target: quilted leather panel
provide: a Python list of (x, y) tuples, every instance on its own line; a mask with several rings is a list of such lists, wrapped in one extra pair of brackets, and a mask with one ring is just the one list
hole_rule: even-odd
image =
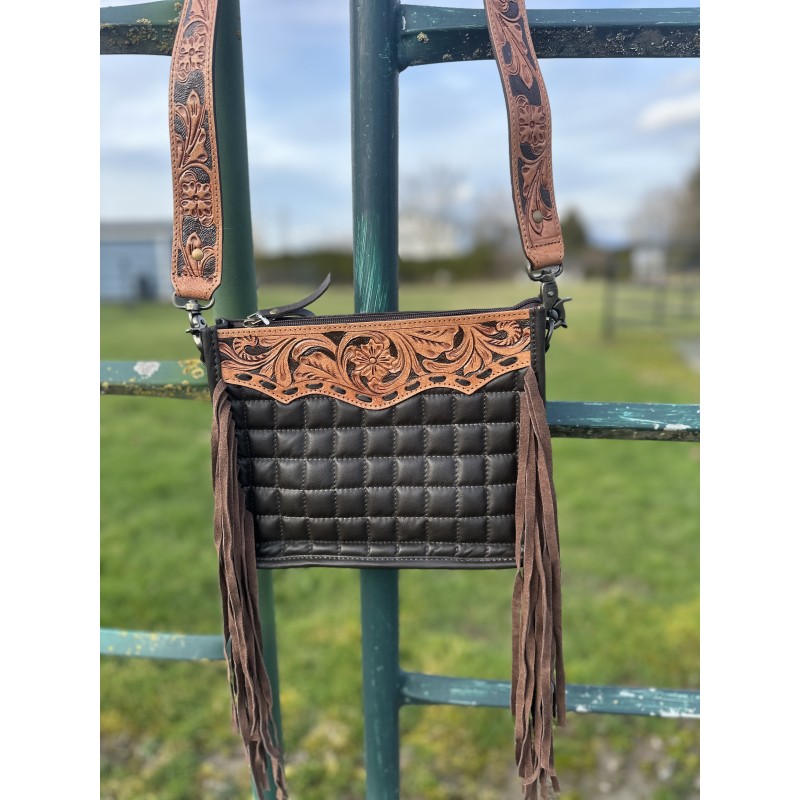
[(501, 567), (514, 565), (514, 508), (519, 394), (525, 369), (501, 375), (471, 396), (445, 388), (426, 391), (387, 409), (364, 409), (327, 396), (307, 396), (285, 405), (252, 390), (229, 386), (238, 438), (240, 480), (256, 522), (257, 555), (260, 568), (310, 565), (448, 567)]

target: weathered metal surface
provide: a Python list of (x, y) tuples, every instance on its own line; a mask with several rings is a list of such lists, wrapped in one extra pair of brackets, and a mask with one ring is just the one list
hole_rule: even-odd
[[(194, 399), (206, 401), (210, 399), (205, 368), (199, 358), (188, 358), (180, 361), (102, 361), (100, 365), (100, 391), (102, 395), (124, 395)], [(190, 340), (187, 336), (187, 353), (190, 353)]]
[(216, 122), (224, 230), (222, 282), (215, 294), (215, 305), (208, 313), (210, 319), (217, 317), (240, 319), (258, 309), (250, 198), (241, 31), (239, 0), (228, 0), (219, 3), (216, 34), (216, 51), (213, 76), (216, 108)]
[(100, 8), (100, 54), (132, 54), (171, 55), (179, 16), (182, 3), (174, 0), (160, 0), (162, 1), (142, 4)]
[[(355, 311), (360, 312), (392, 311), (398, 308), (398, 119), (399, 111), (396, 24), (398, 3), (394, 0), (350, 0), (350, 40), (354, 270)], [(361, 570), (362, 676), (367, 800), (396, 800), (400, 797), (399, 670), (399, 602), (397, 569)]]
[[(665, 57), (698, 57), (700, 50), (699, 8), (660, 8), (656, 9), (577, 9), (528, 11), (528, 17), (538, 56), (542, 58)], [(401, 70), (409, 66), (452, 61), (488, 59), (492, 57), (484, 9), (471, 9), (402, 5), (399, 17), (398, 61)]]
[(351, 127), (355, 311), (360, 312), (396, 311), (398, 304), (398, 130), (399, 108), (398, 73), (395, 49), (397, 0), (351, 0)]
[(547, 403), (547, 414), (552, 436), (563, 438), (596, 438), (634, 440), (698, 441), (700, 437), (700, 411), (697, 405), (591, 402), (564, 402), (552, 401)]
[[(603, 686), (567, 685), (567, 709), (579, 713), (594, 713), (679, 718), (700, 718), (700, 691)], [(427, 675), (419, 673), (401, 672), (400, 689), (403, 705), (455, 705), (473, 707), (510, 707), (510, 683), (505, 681), (495, 681)]]
[[(697, 441), (700, 437), (700, 419), (699, 406), (693, 405), (549, 401), (547, 405), (548, 419), (553, 437), (565, 438), (599, 438), (629, 440)], [(179, 361), (101, 362), (101, 394), (132, 395), (209, 400), (205, 370), (198, 358)]]
[(400, 697), (399, 692), (400, 675), (399, 660), (399, 590), (398, 571), (393, 569), (360, 570), (362, 653), (362, 686), (365, 742), (366, 794), (367, 800), (397, 800), (399, 796), (400, 775), (399, 752), (400, 743), (399, 720)]
[(100, 655), (123, 657), (168, 660), (211, 661), (224, 660), (223, 636), (199, 635), (190, 635), (107, 629), (100, 629)]

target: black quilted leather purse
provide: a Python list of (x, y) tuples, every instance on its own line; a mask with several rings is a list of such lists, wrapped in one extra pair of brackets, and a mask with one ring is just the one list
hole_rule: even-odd
[(256, 568), (311, 566), (453, 568), (515, 567), (512, 702), (516, 723), (517, 760), (526, 796), (533, 797), (550, 779), (557, 789), (552, 750), (552, 723), (565, 717), (565, 689), (561, 642), (559, 549), (550, 439), (544, 409), (544, 354), (553, 330), (565, 323), (555, 281), (562, 268), (563, 248), (552, 183), (550, 109), (530, 37), (523, 2), (484, 0), (508, 109), (514, 202), (531, 278), (542, 282), (541, 296), (504, 309), (314, 317), (307, 308), (328, 285), (294, 305), (261, 310), (243, 320), (220, 320), (211, 328), (201, 318), (202, 301), (211, 299), (221, 277), (222, 222), (211, 76), (216, 0), (184, 3), (172, 62), (170, 114), (175, 211), (173, 282), (204, 356), (213, 397), (212, 457), (215, 498), (215, 539), (219, 555), (225, 638), (235, 718), (244, 739), (257, 785), (265, 789), (271, 776), (281, 797), (286, 795), (280, 752), (275, 743), (270, 685), (260, 655)]

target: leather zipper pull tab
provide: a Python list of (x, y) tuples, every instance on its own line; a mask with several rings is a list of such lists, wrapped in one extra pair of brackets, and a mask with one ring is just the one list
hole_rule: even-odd
[(322, 296), (331, 284), (331, 274), (329, 273), (317, 289), (305, 298), (294, 303), (282, 306), (259, 310), (246, 318), (245, 324), (250, 326), (262, 324), (268, 325), (275, 320), (290, 317), (311, 317), (315, 315), (305, 307), (310, 305)]

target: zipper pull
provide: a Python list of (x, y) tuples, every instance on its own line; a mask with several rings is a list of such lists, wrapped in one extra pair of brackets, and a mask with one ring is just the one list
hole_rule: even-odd
[(317, 289), (308, 296), (297, 302), (283, 306), (260, 310), (248, 316), (244, 321), (244, 325), (249, 326), (269, 325), (276, 320), (291, 317), (314, 317), (313, 313), (305, 307), (320, 298), (331, 284), (331, 274), (329, 273)]

